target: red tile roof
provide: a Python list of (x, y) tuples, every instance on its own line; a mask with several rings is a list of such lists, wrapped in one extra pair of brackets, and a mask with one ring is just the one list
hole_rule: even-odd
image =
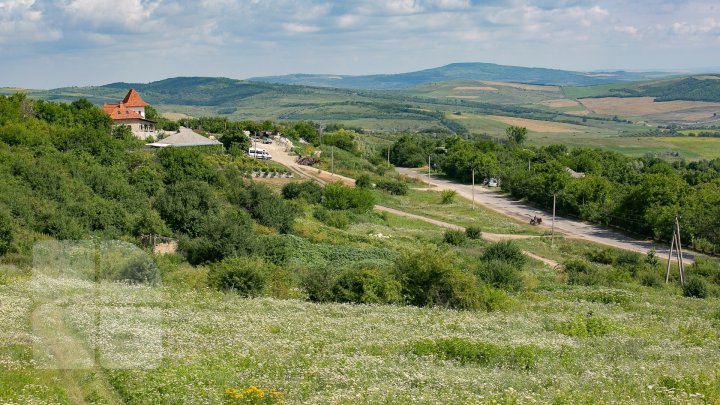
[(144, 107), (150, 105), (144, 101), (139, 94), (135, 89), (130, 89), (126, 96), (122, 101), (122, 105), (123, 104), (128, 107)]
[(155, 122), (150, 120), (145, 119), (141, 114), (128, 108), (123, 102), (118, 104), (105, 104), (101, 109), (108, 114), (114, 120), (121, 120), (138, 119), (146, 121)]

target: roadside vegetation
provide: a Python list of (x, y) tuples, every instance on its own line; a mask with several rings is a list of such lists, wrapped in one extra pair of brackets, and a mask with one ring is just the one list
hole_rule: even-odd
[[(39, 105), (21, 96), (0, 97), (0, 403), (405, 403), (418, 402), (501, 403), (536, 402), (679, 402), (712, 403), (720, 401), (720, 333), (720, 264), (709, 258), (687, 267), (688, 283), (680, 288), (675, 267), (665, 285), (662, 259), (556, 238), (556, 248), (533, 228), (504, 218), (453, 195), (418, 189), (420, 185), (387, 169), (385, 148), (363, 147), (358, 130), (339, 127), (323, 134), (309, 122), (284, 127), (291, 137), (304, 139), (323, 151), (320, 165), (327, 165), (327, 147), (335, 148), (336, 168), (356, 175), (356, 188), (335, 182), (324, 186), (290, 177), (268, 187), (266, 179), (248, 176), (244, 158), (233, 150), (246, 127), (272, 127), (273, 123), (230, 123), (207, 119), (201, 125), (233, 140), (222, 149), (184, 149), (148, 150), (123, 131), (113, 131), (107, 118), (87, 103)], [(414, 157), (422, 164), (426, 150), (438, 154), (438, 171), (454, 160), (440, 161), (440, 148), (493, 168), (519, 157), (524, 132), (518, 129), (508, 147), (449, 138), (445, 141), (401, 138), (391, 149), (391, 160)], [(61, 370), (40, 367), (42, 342), (64, 335), (80, 344), (73, 348), (101, 354), (98, 364)], [(69, 277), (54, 281), (49, 277), (84, 261), (107, 270), (93, 273), (93, 283)], [(179, 251), (158, 256), (140, 242), (149, 233), (177, 239)], [(464, 231), (441, 228), (420, 219), (372, 210), (376, 203), (464, 227)], [(158, 362), (146, 367), (118, 367), (103, 361), (123, 361), (135, 354), (158, 355)], [(66, 316), (56, 323), (38, 312), (44, 300), (59, 300)], [(87, 248), (91, 258), (69, 248), (38, 257), (35, 242)], [(538, 150), (530, 163), (539, 165), (574, 156)], [(482, 239), (491, 233), (526, 234), (530, 239), (493, 242)], [(524, 254), (528, 250), (563, 264), (554, 269)], [(107, 248), (110, 239), (133, 250), (132, 256)], [(113, 311), (120, 314), (115, 323), (99, 317)], [(115, 338), (124, 352), (107, 352)], [(60, 114), (38, 116), (40, 109), (57, 110)], [(78, 245), (62, 245), (62, 240), (79, 240)], [(60, 362), (64, 353), (50, 353)]]

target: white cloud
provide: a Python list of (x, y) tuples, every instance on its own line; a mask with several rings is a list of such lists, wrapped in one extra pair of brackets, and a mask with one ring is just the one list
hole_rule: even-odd
[(631, 25), (627, 25), (625, 26), (616, 26), (614, 27), (615, 31), (623, 33), (630, 35), (637, 35), (639, 31), (638, 28), (635, 27)]
[(302, 24), (298, 23), (284, 23), (282, 25), (285, 31), (296, 34), (301, 33), (312, 33), (320, 31), (320, 27), (309, 25)]
[(149, 30), (150, 19), (153, 12), (159, 5), (161, 1), (124, 0), (120, 1), (114, 0), (69, 0), (61, 5), (65, 15), (72, 20), (77, 21), (104, 29), (116, 27), (122, 27), (129, 31), (145, 32)]
[(43, 12), (38, 9), (35, 0), (7, 0), (5, 1), (0, 1), (0, 44), (9, 42), (18, 43), (41, 41), (53, 41), (62, 38), (62, 31), (46, 26)]

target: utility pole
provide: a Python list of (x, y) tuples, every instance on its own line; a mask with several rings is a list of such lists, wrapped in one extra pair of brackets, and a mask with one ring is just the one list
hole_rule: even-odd
[(475, 171), (473, 166), (472, 173), (472, 208), (474, 211), (475, 205)]
[(553, 215), (552, 232), (552, 236), (550, 236), (550, 247), (555, 247), (555, 203), (557, 195), (556, 193), (553, 193)]
[(334, 146), (332, 146), (331, 149), (331, 174), (334, 175)]
[(666, 271), (666, 283), (669, 283), (670, 269), (673, 251), (674, 246), (676, 249), (677, 262), (679, 268), (681, 285), (684, 285), (685, 279), (684, 263), (683, 261), (680, 234), (679, 216), (676, 215), (674, 222), (673, 236), (669, 253), (667, 266)]
[(387, 162), (389, 166), (390, 163), (390, 151), (391, 145), (388, 145), (387, 154)]
[(429, 155), (428, 158), (428, 179), (430, 179), (431, 173), (431, 155)]

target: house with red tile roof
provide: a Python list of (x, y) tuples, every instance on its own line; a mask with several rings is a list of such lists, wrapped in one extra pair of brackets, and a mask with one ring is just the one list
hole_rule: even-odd
[(103, 105), (102, 110), (108, 114), (113, 120), (115, 125), (126, 125), (130, 127), (133, 134), (140, 139), (145, 139), (151, 136), (155, 137), (157, 135), (156, 128), (156, 122), (145, 118), (145, 107), (150, 105), (144, 101), (135, 89), (131, 89), (120, 103)]

